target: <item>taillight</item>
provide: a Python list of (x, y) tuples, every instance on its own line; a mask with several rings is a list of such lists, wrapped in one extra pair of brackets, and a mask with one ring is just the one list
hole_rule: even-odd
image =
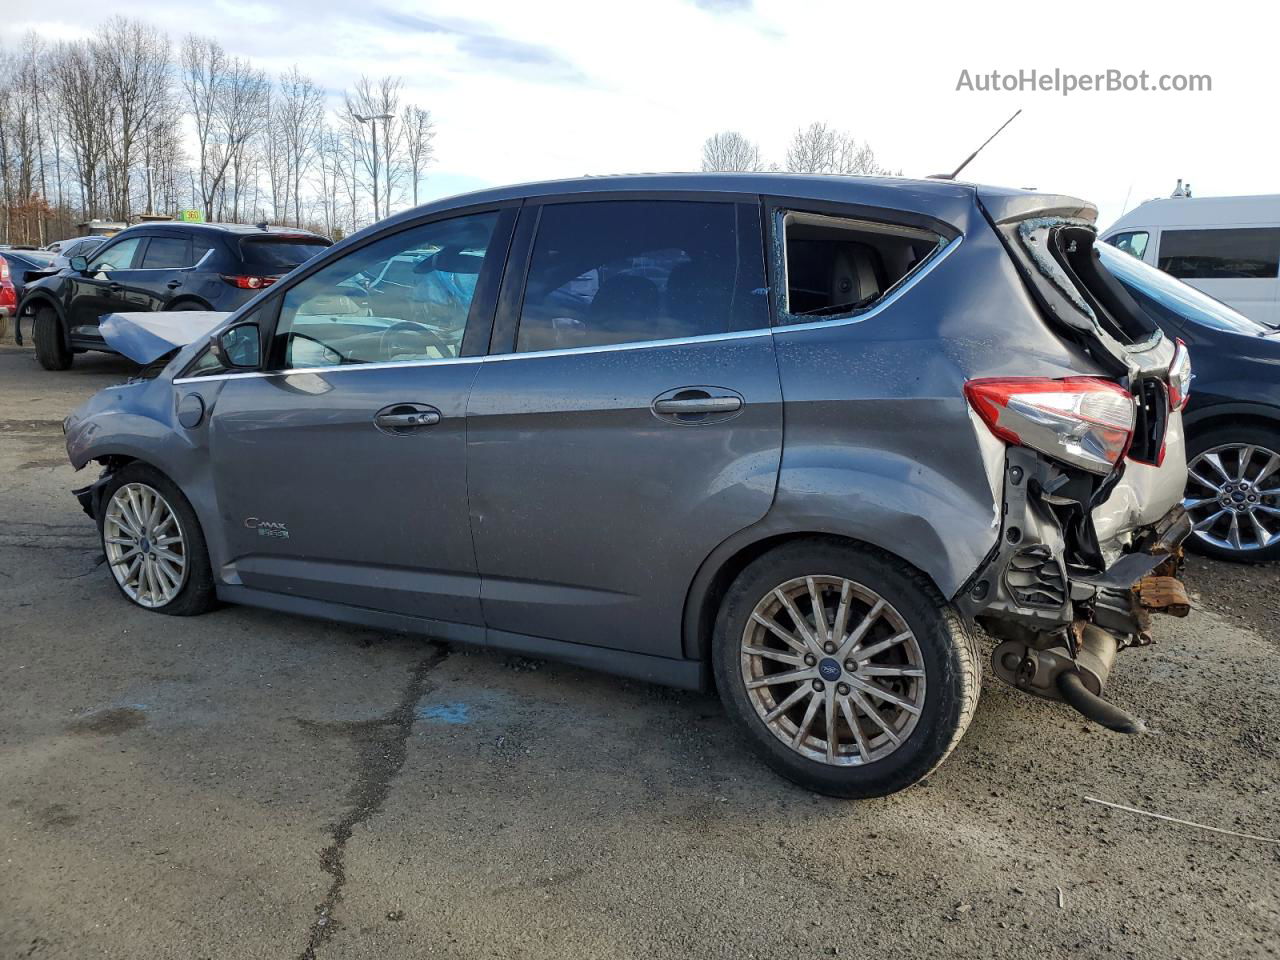
[(238, 275), (222, 275), (222, 279), (228, 283), (241, 289), (248, 289), (255, 290), (264, 288), (274, 283), (277, 278), (273, 277)]
[(968, 402), (997, 437), (1009, 443), (1028, 447), (1059, 460), (1096, 473), (1108, 474), (1124, 456), (1132, 440), (1135, 418), (1133, 396), (1111, 381), (1086, 376), (1054, 380), (1045, 378), (1001, 378), (969, 380), (964, 389)]
[(1189, 353), (1184, 342), (1178, 338), (1174, 357), (1170, 365), (1168, 373), (1169, 404), (1172, 411), (1179, 411), (1184, 410), (1189, 399), (1189, 393), (1192, 376), (1192, 371)]
[(0, 282), (11, 282), (11, 273), (6, 259), (0, 256)]

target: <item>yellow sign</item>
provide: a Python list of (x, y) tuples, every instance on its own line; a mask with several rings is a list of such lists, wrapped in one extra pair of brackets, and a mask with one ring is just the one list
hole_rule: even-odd
[(203, 211), (198, 209), (186, 209), (181, 212), (180, 218), (183, 222), (200, 223), (206, 222)]

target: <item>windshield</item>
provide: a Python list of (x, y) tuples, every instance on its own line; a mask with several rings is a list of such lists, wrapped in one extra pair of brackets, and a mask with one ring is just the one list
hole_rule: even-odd
[(1094, 245), (1104, 265), (1120, 281), (1140, 295), (1141, 301), (1154, 303), (1180, 318), (1216, 330), (1253, 336), (1264, 335), (1272, 332), (1271, 328), (1245, 317), (1224, 303), (1108, 244), (1101, 243)]
[(241, 242), (241, 250), (247, 272), (257, 275), (278, 275), (287, 273), (300, 264), (315, 256), (329, 246), (328, 242), (320, 238), (295, 237), (269, 237), (246, 239)]

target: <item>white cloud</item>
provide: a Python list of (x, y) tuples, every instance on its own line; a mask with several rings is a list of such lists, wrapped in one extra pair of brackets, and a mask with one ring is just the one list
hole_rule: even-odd
[[(1019, 106), (1025, 113), (965, 171), (965, 178), (1079, 194), (1101, 205), (1104, 223), (1118, 215), (1122, 205), (1169, 192), (1178, 176), (1193, 182), (1198, 195), (1276, 191), (1272, 53), (1280, 22), (1276, 6), (1256, 7), (1248, 18), (1211, 16), (1202, 4), (1053, 6), (1004, 3), (973, 7), (938, 2), (886, 5), (755, 0), (656, 0), (642, 5), (554, 0), (533, 3), (376, 1), (362, 5), (334, 0), (218, 0), (197, 6), (134, 0), (127, 13), (157, 23), (176, 39), (189, 29), (217, 36), (231, 50), (277, 72), (295, 64), (335, 93), (361, 75), (403, 75), (408, 98), (433, 110), (439, 131), (434, 189), (594, 173), (694, 168), (704, 136), (732, 127), (759, 141), (767, 155), (780, 160), (794, 128), (821, 119), (871, 141), (883, 163), (917, 177), (952, 168)], [(1213, 92), (1202, 94), (956, 93), (959, 72), (1032, 68), (1084, 72), (1111, 69), (1212, 74)], [(65, 0), (29, 22), (11, 16), (0, 35), (8, 43), (28, 27), (54, 39), (79, 35), (102, 16), (100, 4)]]

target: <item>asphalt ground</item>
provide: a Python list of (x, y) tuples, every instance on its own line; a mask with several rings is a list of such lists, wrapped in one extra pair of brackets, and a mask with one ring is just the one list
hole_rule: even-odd
[(1064, 706), (1030, 699), (987, 677), (975, 722), (954, 755), (927, 783), (882, 801), (846, 802), (816, 796), (776, 778), (748, 755), (713, 696), (677, 692), (538, 661), (238, 607), (183, 621), (131, 608), (109, 580), (92, 525), (68, 491), (86, 480), (66, 464), (59, 420), (85, 397), (131, 372), (123, 360), (86, 354), (63, 374), (41, 371), (29, 350), (0, 349), (0, 958), (799, 957), (1270, 957), (1280, 949), (1280, 847), (1089, 804), (1086, 795), (1234, 831), (1280, 838), (1280, 571), (1193, 560), (1186, 579), (1198, 606), (1186, 620), (1158, 619), (1155, 646), (1121, 654), (1108, 696), (1148, 721), (1153, 733), (1128, 738), (1091, 727)]

